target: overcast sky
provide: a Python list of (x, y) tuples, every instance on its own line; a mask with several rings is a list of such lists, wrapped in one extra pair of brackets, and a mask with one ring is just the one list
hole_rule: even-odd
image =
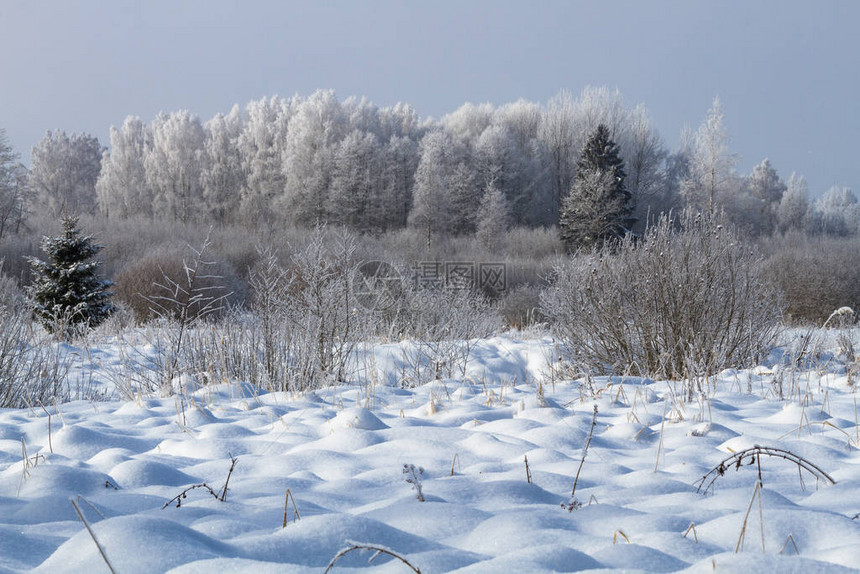
[(158, 111), (187, 109), (204, 119), (266, 95), (308, 95), (318, 88), (334, 88), (340, 98), (363, 95), (380, 106), (408, 101), (421, 116), (439, 117), (467, 102), (503, 104), (521, 98), (544, 103), (562, 88), (577, 94), (588, 84), (620, 89), (628, 105), (644, 102), (669, 146), (676, 147), (682, 126), (698, 127), (716, 95), (723, 103), (732, 149), (739, 157), (739, 169), (745, 173), (766, 156), (786, 180), (793, 170), (806, 176), (813, 194), (839, 183), (860, 192), (860, 115), (856, 110), (860, 80), (860, 1), (700, 1), (503, 1), (272, 1), (225, 0), (171, 1), (78, 0), (72, 1), (0, 0), (0, 122), (13, 146), (29, 161), (29, 150), (50, 129), (91, 133), (107, 145), (109, 129), (131, 114), (150, 121)]

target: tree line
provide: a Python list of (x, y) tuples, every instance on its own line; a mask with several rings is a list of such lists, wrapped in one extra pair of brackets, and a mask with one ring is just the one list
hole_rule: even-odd
[[(716, 100), (698, 129), (683, 134), (680, 148), (671, 152), (651, 121), (644, 105), (626, 106), (619, 91), (588, 87), (577, 97), (564, 90), (543, 105), (522, 100), (500, 106), (466, 104), (438, 120), (421, 118), (409, 104), (380, 108), (364, 99), (339, 100), (332, 90), (320, 90), (307, 97), (263, 98), (205, 121), (185, 110), (160, 114), (149, 124), (132, 115), (110, 130), (109, 149), (91, 135), (50, 131), (33, 149), (29, 172), (19, 163), (4, 135), (0, 132), (0, 237), (22, 223), (29, 210), (61, 214), (100, 214), (109, 219), (140, 217), (186, 222), (311, 225), (329, 222), (366, 234), (413, 226), (431, 241), (436, 236), (476, 234), (482, 242), (492, 246), (496, 231), (511, 226), (541, 227), (590, 218), (615, 203), (624, 222), (610, 225), (614, 233), (639, 232), (659, 214), (689, 206), (712, 213), (720, 210), (741, 229), (755, 236), (795, 230), (846, 236), (860, 231), (860, 206), (851, 189), (834, 187), (812, 202), (803, 178), (793, 174), (786, 183), (766, 158), (747, 175), (736, 172), (736, 157), (730, 152), (720, 102)], [(612, 171), (615, 182), (598, 182), (609, 172), (582, 168), (588, 145), (599, 133), (603, 146), (612, 144), (617, 161)], [(593, 188), (621, 183), (622, 195), (595, 192)], [(587, 239), (575, 239), (572, 246), (589, 244)]]

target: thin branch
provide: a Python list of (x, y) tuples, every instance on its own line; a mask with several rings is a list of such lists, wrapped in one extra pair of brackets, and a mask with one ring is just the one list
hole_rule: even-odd
[(187, 488), (164, 504), (161, 509), (167, 508), (171, 503), (176, 502), (176, 508), (181, 508), (181, 500), (187, 498), (187, 493), (193, 490), (200, 488), (207, 490), (216, 500), (220, 500), (219, 495), (209, 486), (205, 483), (193, 485)]
[(380, 554), (385, 554), (393, 557), (399, 560), (417, 574), (421, 574), (420, 569), (414, 566), (403, 557), (391, 550), (378, 546), (370, 544), (347, 541), (350, 546), (339, 551), (332, 559), (323, 574), (327, 574), (338, 560), (350, 552), (357, 550), (369, 550), (375, 552), (370, 561)]
[(231, 463), (226, 480), (219, 498), (220, 501), (225, 502), (226, 498), (228, 485), (230, 478), (238, 460), (230, 455)]
[(799, 470), (804, 470), (811, 474), (818, 479), (826, 482), (831, 485), (836, 484), (835, 480), (817, 465), (789, 451), (773, 447), (765, 447), (756, 445), (756, 446), (737, 452), (723, 460), (700, 479), (697, 484), (696, 492), (707, 492), (713, 485), (717, 478), (724, 475), (726, 471), (733, 467), (738, 470), (745, 465), (757, 464), (760, 474), (760, 459), (761, 455), (784, 459), (797, 465)]

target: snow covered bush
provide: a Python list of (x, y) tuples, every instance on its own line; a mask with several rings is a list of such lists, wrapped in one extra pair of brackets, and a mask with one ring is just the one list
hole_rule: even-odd
[(554, 283), (542, 293), (542, 311), (552, 322), (561, 340), (565, 356), (575, 367), (598, 372), (629, 373), (678, 379), (709, 375), (727, 367), (747, 365), (768, 351), (782, 317), (783, 305), (780, 293), (763, 270), (760, 259), (752, 249), (716, 220), (686, 211), (677, 223), (665, 217), (647, 231), (641, 239), (626, 238), (613, 248), (576, 256), (556, 268)]
[(402, 474), (406, 476), (404, 480), (408, 483), (412, 485), (412, 489), (416, 491), (416, 499), (421, 502), (425, 502), (425, 498), (423, 494), (423, 486), (422, 481), (424, 472), (424, 468), (419, 466), (417, 467), (413, 464), (405, 463), (402, 470)]

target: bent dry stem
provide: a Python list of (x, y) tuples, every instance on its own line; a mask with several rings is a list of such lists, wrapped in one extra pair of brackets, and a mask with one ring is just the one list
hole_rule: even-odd
[(736, 453), (724, 459), (698, 481), (696, 493), (705, 492), (711, 489), (717, 478), (723, 476), (725, 472), (733, 467), (738, 471), (742, 466), (756, 464), (758, 469), (758, 481), (762, 482), (761, 471), (761, 455), (783, 459), (793, 463), (798, 467), (799, 471), (805, 471), (813, 475), (816, 479), (832, 485), (836, 484), (835, 480), (819, 467), (813, 463), (789, 451), (773, 447), (765, 447), (757, 445)]

